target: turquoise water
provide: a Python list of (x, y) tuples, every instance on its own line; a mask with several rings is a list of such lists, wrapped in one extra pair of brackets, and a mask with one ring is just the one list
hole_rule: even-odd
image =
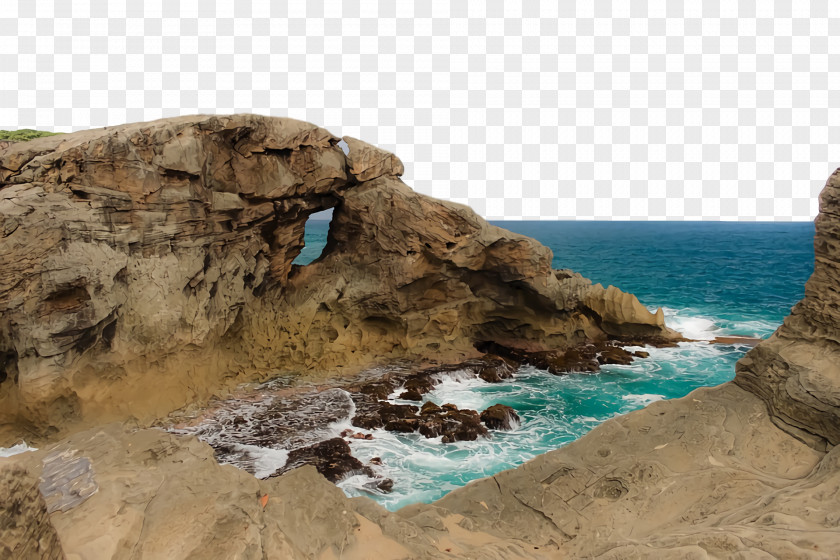
[[(506, 222), (495, 224), (535, 238), (554, 250), (554, 268), (570, 268), (604, 285), (612, 284), (637, 295), (647, 307), (663, 306), (668, 324), (694, 339), (707, 340), (726, 334), (765, 337), (772, 333), (804, 293), (803, 285), (813, 269), (812, 223), (608, 222)], [(670, 349), (647, 348), (651, 356), (627, 366), (604, 366), (600, 373), (557, 376), (526, 367), (511, 381), (496, 385), (454, 375), (446, 378), (427, 398), (439, 404), (447, 402), (479, 411), (497, 402), (512, 406), (522, 418), (521, 427), (509, 432), (492, 432), (490, 439), (446, 444), (414, 434), (395, 434), (373, 429), (373, 441), (351, 441), (354, 455), (363, 461), (379, 456), (384, 464), (376, 470), (395, 481), (393, 493), (371, 496), (391, 510), (419, 501), (432, 501), (478, 477), (489, 476), (574, 440), (608, 418), (638, 409), (655, 400), (682, 397), (697, 387), (717, 385), (733, 378), (735, 363), (748, 347), (697, 342)], [(318, 257), (325, 241), (328, 223), (307, 223), (307, 246), (300, 258), (301, 264)], [(339, 484), (348, 495), (372, 495), (363, 489), (364, 477), (353, 477)], [(332, 426), (336, 433), (349, 425), (349, 421)]]

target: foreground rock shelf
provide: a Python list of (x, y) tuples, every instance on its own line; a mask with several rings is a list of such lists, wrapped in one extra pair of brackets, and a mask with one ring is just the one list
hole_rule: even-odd
[[(814, 274), (806, 286), (806, 296), (771, 338), (760, 343), (739, 362), (735, 381), (609, 420), (568, 446), (453, 492), (433, 504), (418, 504), (390, 513), (366, 498), (348, 498), (310, 465), (264, 480), (215, 460), (213, 449), (195, 439), (146, 428), (149, 422), (189, 402), (202, 402), (225, 387), (284, 369), (318, 368), (334, 378), (379, 359), (421, 360), (433, 354), (446, 364), (478, 359), (475, 343), (492, 341), (512, 354), (498, 358), (496, 376), (511, 356), (551, 360), (557, 368), (575, 347), (584, 364), (626, 357), (606, 341), (677, 340), (658, 314), (651, 314), (631, 295), (593, 285), (573, 272), (550, 270), (551, 253), (534, 241), (488, 225), (466, 208), (418, 196), (399, 182), (402, 166), (396, 157), (347, 137), (347, 157), (331, 134), (306, 123), (252, 116), (187, 117), (41, 139), (0, 150), (0, 258), (0, 342), (3, 359), (0, 410), (7, 427), (40, 437), (39, 450), (0, 460), (0, 555), (24, 558), (604, 558), (835, 558), (840, 546), (840, 435), (840, 170), (826, 184), (816, 225)], [(335, 206), (328, 248), (318, 262), (293, 269), (308, 212)], [(422, 377), (410, 388), (422, 394)]]

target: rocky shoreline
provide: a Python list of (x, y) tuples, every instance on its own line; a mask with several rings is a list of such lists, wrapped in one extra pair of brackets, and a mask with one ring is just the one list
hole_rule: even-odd
[[(367, 375), (360, 381), (347, 380), (315, 388), (299, 387), (300, 396), (279, 398), (263, 408), (243, 407), (249, 415), (223, 414), (213, 416), (212, 432), (198, 431), (195, 417), (190, 422), (176, 416), (176, 424), (162, 423), (175, 433), (198, 435), (213, 447), (220, 462), (242, 466), (261, 478), (277, 476), (304, 465), (311, 465), (328, 480), (334, 483), (356, 475), (364, 475), (372, 480), (363, 487), (371, 492), (391, 492), (394, 482), (377, 471), (382, 462), (377, 456), (366, 465), (354, 457), (348, 441), (374, 439), (371, 431), (379, 428), (392, 433), (418, 433), (426, 438), (439, 438), (442, 444), (464, 441), (474, 441), (494, 430), (508, 431), (520, 425), (520, 417), (512, 407), (498, 403), (481, 410), (461, 408), (451, 403), (438, 405), (423, 398), (444, 380), (453, 377), (459, 380), (480, 379), (487, 383), (501, 383), (514, 377), (521, 366), (533, 366), (554, 375), (599, 371), (601, 365), (610, 364), (628, 365), (636, 358), (647, 358), (649, 353), (641, 350), (627, 351), (623, 346), (638, 346), (643, 342), (651, 346), (669, 347), (677, 345), (672, 339), (627, 340), (623, 341), (585, 342), (566, 350), (530, 352), (484, 341), (475, 345), (483, 356), (459, 363), (425, 368), (405, 364)], [(263, 470), (259, 473), (249, 458), (250, 448), (244, 446), (254, 446), (261, 449), (287, 449), (289, 453), (284, 465), (271, 472)], [(211, 406), (202, 417), (204, 422), (214, 409), (230, 407), (271, 396), (279, 397), (270, 383)], [(345, 414), (354, 429), (344, 429), (337, 438), (326, 427), (340, 423)], [(222, 440), (214, 436), (223, 431), (227, 436)], [(402, 404), (393, 401), (414, 401), (418, 404)], [(320, 399), (320, 406), (311, 406)]]
[[(840, 543), (836, 496), (840, 493), (840, 337), (840, 170), (831, 176), (821, 196), (815, 241), (816, 263), (804, 297), (777, 332), (739, 360), (734, 381), (611, 419), (562, 448), (452, 492), (432, 504), (415, 504), (390, 513), (367, 498), (347, 498), (327, 477), (371, 469), (375, 492), (388, 491), (388, 480), (376, 478), (376, 465), (350, 461), (347, 439), (307, 440), (331, 419), (351, 415), (359, 423), (465, 440), (512, 422), (510, 410), (490, 407), (483, 411), (388, 403), (393, 393), (415, 402), (454, 366), (486, 381), (502, 380), (522, 363), (563, 374), (636, 358), (615, 343), (675, 343), (683, 338), (667, 327), (661, 310), (651, 314), (634, 296), (551, 267), (551, 252), (539, 243), (489, 225), (467, 208), (415, 194), (399, 180), (403, 167), (397, 157), (351, 138), (340, 139), (316, 126), (287, 119), (238, 115), (183, 117), (44, 138), (0, 148), (0, 417), (4, 434), (35, 434), (41, 448), (0, 460), (0, 555), (16, 558), (512, 558), (835, 557)], [(382, 364), (420, 363), (432, 355), (438, 363), (360, 382), (352, 388), (289, 394), (301, 408), (311, 407), (307, 430), (288, 429), (283, 411), (256, 397), (248, 418), (225, 409), (224, 429), (295, 441), (282, 463), (300, 467), (263, 479), (217, 461), (218, 451), (194, 438), (148, 427), (187, 405), (198, 408), (246, 383), (288, 379), (310, 370), (320, 382), (343, 379)], [(309, 214), (334, 207), (329, 241), (322, 257), (306, 267), (293, 266)], [(270, 462), (254, 466), (275, 475)]]

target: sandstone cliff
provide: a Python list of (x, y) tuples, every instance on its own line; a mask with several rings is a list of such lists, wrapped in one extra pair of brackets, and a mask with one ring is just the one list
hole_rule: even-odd
[[(489, 340), (533, 350), (562, 348), (580, 341), (618, 336), (676, 336), (664, 326), (662, 314), (651, 314), (634, 296), (596, 285), (571, 272), (551, 270), (551, 251), (531, 239), (489, 225), (468, 208), (413, 193), (399, 178), (404, 169), (398, 157), (348, 137), (346, 156), (335, 136), (317, 126), (289, 119), (238, 115), (185, 117), (99, 129), (17, 143), (0, 150), (0, 380), (0, 422), (25, 421), (38, 430), (61, 427), (70, 418), (151, 420), (189, 403), (202, 401), (222, 387), (287, 371), (349, 371), (394, 358), (454, 360), (475, 354), (474, 343)], [(315, 263), (302, 267), (291, 264), (302, 248), (306, 220), (314, 211), (335, 208), (326, 250)]]
[[(840, 319), (837, 312), (840, 215), (840, 172), (833, 174), (822, 196), (815, 240), (817, 262), (804, 299), (772, 338), (760, 344), (739, 363), (736, 382), (694, 392), (683, 399), (656, 402), (644, 409), (606, 422), (569, 446), (453, 492), (434, 504), (410, 506), (392, 514), (365, 498), (349, 499), (308, 466), (262, 482), (233, 467), (216, 464), (210, 448), (194, 439), (117, 423), (89, 430), (44, 445), (41, 450), (0, 460), (0, 484), (15, 515), (0, 518), (0, 551), (19, 557), (57, 549), (70, 558), (542, 558), (836, 558), (840, 545), (840, 453), (836, 444), (836, 357)], [(546, 285), (516, 289), (532, 295), (560, 283), (569, 309), (570, 317), (591, 329), (633, 318), (619, 301), (600, 307), (585, 298), (598, 291), (569, 272), (552, 271), (548, 276), (529, 275), (512, 283), (518, 287), (543, 277)], [(332, 248), (318, 264), (291, 272), (279, 294), (279, 305), (331, 305), (327, 288), (314, 286), (315, 272), (334, 255), (345, 254), (363, 231), (353, 234), (335, 233)], [(363, 195), (392, 176), (380, 176), (344, 187), (339, 207), (364, 208)], [(347, 166), (362, 177), (367, 170), (399, 169), (395, 159), (364, 146), (376, 164)], [(400, 305), (399, 298), (370, 290), (380, 308)], [(433, 239), (406, 237), (392, 247), (423, 247)], [(561, 340), (561, 335), (530, 321), (523, 329)], [(488, 257), (485, 265), (501, 276), (505, 266)], [(368, 335), (374, 345), (391, 343), (386, 335)], [(262, 297), (253, 314), (262, 315), (271, 307)], [(236, 321), (228, 332), (257, 331)], [(499, 323), (525, 321), (499, 312)], [(447, 270), (471, 269), (450, 259)], [(317, 352), (308, 348), (303, 355), (317, 363)], [(401, 222), (388, 231), (411, 231)], [(606, 313), (620, 314), (625, 320), (606, 319)], [(379, 286), (379, 272), (373, 272), (372, 286)], [(419, 196), (415, 204), (433, 203)], [(514, 235), (505, 239), (528, 244)]]
[(820, 213), (816, 220), (815, 255), (814, 273), (805, 285), (805, 298), (796, 305), (781, 327), (766, 341), (759, 345), (738, 363), (735, 382), (763, 399), (770, 409), (773, 420), (778, 426), (816, 449), (826, 450), (840, 443), (840, 169), (830, 177), (820, 196)]

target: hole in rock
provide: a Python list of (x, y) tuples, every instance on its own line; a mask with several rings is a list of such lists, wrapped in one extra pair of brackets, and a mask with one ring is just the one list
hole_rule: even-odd
[(305, 225), (304, 242), (304, 247), (291, 264), (303, 266), (309, 264), (322, 256), (327, 243), (330, 226), (333, 214), (333, 208), (310, 214)]
[(17, 383), (17, 362), (18, 356), (16, 351), (12, 350), (4, 351), (0, 350), (0, 383), (4, 382), (5, 380), (10, 379), (15, 383)]

